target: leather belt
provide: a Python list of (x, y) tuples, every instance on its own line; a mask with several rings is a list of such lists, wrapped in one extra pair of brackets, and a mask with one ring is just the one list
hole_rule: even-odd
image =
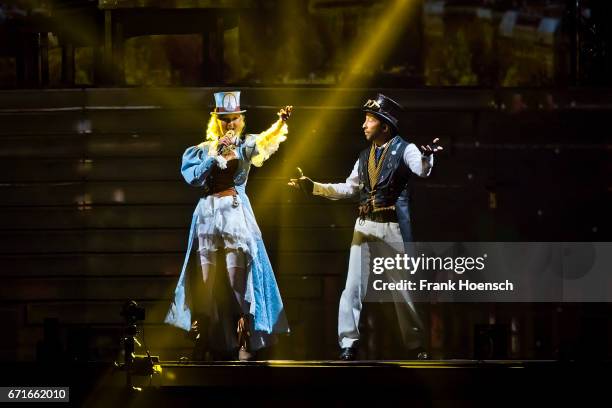
[(230, 187), (230, 188), (217, 192), (213, 193), (213, 196), (218, 197), (233, 196), (237, 196), (237, 192), (234, 187)]
[(398, 223), (397, 214), (395, 210), (384, 210), (382, 211), (377, 211), (368, 213), (364, 217), (365, 220), (370, 220), (370, 221), (382, 223), (393, 222)]

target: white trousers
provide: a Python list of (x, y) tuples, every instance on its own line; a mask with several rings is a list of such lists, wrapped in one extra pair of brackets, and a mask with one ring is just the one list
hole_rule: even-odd
[[(338, 330), (339, 344), (341, 348), (354, 347), (358, 346), (360, 336), (359, 327), (359, 322), (362, 309), (362, 304), (367, 292), (370, 275), (370, 270), (369, 266), (362, 269), (362, 261), (369, 265), (370, 261), (369, 247), (365, 243), (381, 242), (388, 245), (390, 252), (389, 256), (404, 252), (403, 241), (398, 223), (392, 222), (383, 223), (366, 220), (362, 221), (358, 219), (355, 224), (353, 237), (351, 245), (347, 278), (345, 286), (340, 299), (338, 322)], [(407, 292), (393, 293), (394, 305), (400, 329), (405, 346), (410, 349), (420, 346), (422, 342), (423, 325)]]

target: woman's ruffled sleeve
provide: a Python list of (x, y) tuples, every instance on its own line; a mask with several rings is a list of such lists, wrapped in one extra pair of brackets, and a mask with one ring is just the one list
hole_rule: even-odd
[(209, 156), (207, 147), (192, 146), (187, 149), (186, 150), (182, 157), (181, 174), (187, 183), (193, 186), (201, 186), (205, 184), (206, 179), (217, 162), (216, 156)]
[(255, 151), (250, 161), (257, 167), (261, 167), (264, 161), (266, 160), (274, 153), (278, 150), (280, 143), (286, 140), (288, 131), (288, 126), (283, 120), (279, 119), (268, 129), (258, 135), (255, 135), (254, 141), (255, 145)]

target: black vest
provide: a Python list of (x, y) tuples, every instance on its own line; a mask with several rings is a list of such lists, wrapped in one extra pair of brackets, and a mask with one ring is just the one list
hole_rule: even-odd
[[(377, 208), (395, 206), (398, 221), (404, 242), (409, 242), (413, 241), (410, 219), (409, 205), (410, 197), (408, 182), (412, 173), (409, 167), (404, 163), (403, 156), (408, 143), (399, 136), (395, 136), (389, 143), (391, 143), (383, 160), (384, 160), (374, 196), (374, 207)], [(368, 163), (371, 146), (360, 152), (358, 175), (359, 173), (360, 203), (362, 206), (370, 199), (372, 188), (369, 183), (368, 168)]]

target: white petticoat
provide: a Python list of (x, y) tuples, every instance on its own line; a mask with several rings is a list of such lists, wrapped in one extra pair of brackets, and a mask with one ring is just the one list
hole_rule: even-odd
[[(195, 211), (197, 218), (196, 230), (198, 237), (200, 254), (206, 258), (214, 251), (226, 249), (238, 249), (244, 252), (246, 256), (246, 265), (248, 272), (244, 298), (249, 305), (251, 315), (255, 316), (257, 304), (254, 300), (254, 293), (252, 276), (250, 266), (253, 258), (257, 256), (257, 240), (261, 240), (261, 233), (256, 223), (250, 204), (244, 206), (243, 199), (248, 200), (246, 196), (236, 196), (238, 205), (234, 207), (234, 196), (216, 197), (211, 195), (200, 199)], [(250, 346), (254, 351), (275, 343), (274, 335), (256, 330), (251, 326)], [(225, 348), (229, 350), (237, 346), (234, 326), (226, 325), (224, 330)], [(231, 326), (231, 330), (225, 330)]]
[[(197, 220), (197, 232), (199, 244), (199, 251), (215, 251), (221, 249), (239, 249), (252, 256), (251, 249), (255, 247), (254, 240), (261, 236), (252, 211), (244, 205), (241, 196), (230, 196), (218, 197), (211, 195), (200, 199), (196, 208)], [(238, 204), (234, 207), (234, 198)]]

